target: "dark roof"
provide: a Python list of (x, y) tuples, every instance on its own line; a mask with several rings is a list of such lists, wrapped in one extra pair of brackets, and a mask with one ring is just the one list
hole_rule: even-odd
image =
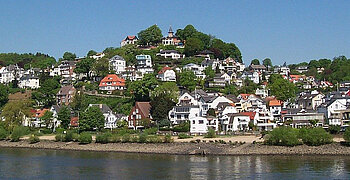
[(202, 99), (207, 103), (213, 102), (217, 97), (218, 96), (202, 96)]
[(178, 51), (174, 50), (161, 50), (160, 52), (161, 54), (166, 53), (180, 53)]
[(38, 77), (33, 74), (27, 74), (23, 76), (19, 79), (22, 80), (36, 79), (40, 79)]
[(110, 107), (105, 104), (90, 104), (91, 108), (93, 106), (98, 107), (101, 111), (103, 113), (108, 113), (112, 112), (113, 113), (111, 109), (109, 108)]
[(150, 117), (150, 111), (151, 105), (150, 107), (150, 102), (136, 102), (135, 105), (136, 106), (138, 107), (142, 114), (146, 117)]
[(71, 85), (66, 85), (68, 86), (63, 86), (59, 91), (57, 94), (58, 95), (66, 95), (70, 93), (68, 92), (72, 89), (73, 89), (75, 88)]
[(113, 56), (110, 60), (112, 61), (113, 60), (118, 60), (125, 61), (124, 58), (118, 55)]
[(212, 51), (208, 50), (204, 50), (198, 53), (199, 54), (214, 54)]
[(253, 69), (265, 69), (267, 68), (263, 65), (255, 65), (253, 64), (249, 66)]

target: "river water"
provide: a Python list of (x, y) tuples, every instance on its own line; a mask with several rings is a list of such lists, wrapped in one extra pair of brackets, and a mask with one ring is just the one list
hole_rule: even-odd
[(350, 179), (350, 157), (342, 156), (210, 156), (206, 157), (196, 156), (170, 155), (135, 154), (127, 153), (95, 152), (73, 151), (46, 150), (0, 148), (0, 179)]

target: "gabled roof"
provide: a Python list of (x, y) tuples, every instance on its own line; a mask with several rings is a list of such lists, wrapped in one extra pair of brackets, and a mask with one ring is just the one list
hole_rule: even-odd
[(133, 35), (131, 36), (127, 36), (124, 40), (124, 41), (131, 40), (137, 39), (135, 40), (139, 39), (135, 36)]
[(124, 58), (118, 55), (113, 56), (111, 59), (110, 57), (110, 61), (114, 61), (118, 60), (121, 61), (125, 61)]
[(31, 111), (33, 112), (33, 117), (37, 117), (40, 118), (48, 111), (50, 110), (48, 109), (39, 109)]
[[(119, 78), (116, 74), (110, 74), (108, 75), (102, 79), (99, 85), (100, 87), (105, 86), (125, 86), (125, 80), (123, 78)], [(107, 84), (107, 82), (111, 82), (111, 84)]]
[(163, 74), (168, 70), (172, 70), (172, 68), (167, 66), (163, 67), (158, 73), (159, 74)]
[(254, 118), (256, 114), (256, 112), (242, 112), (239, 114), (244, 115), (246, 115), (250, 117), (250, 120), (254, 120)]
[(63, 86), (59, 91), (57, 94), (58, 95), (64, 95), (62, 96), (69, 94), (69, 91), (74, 90), (76, 89), (71, 85), (66, 85), (68, 86)]
[(27, 74), (23, 76), (19, 79), (22, 80), (36, 79), (40, 79), (38, 77), (33, 74)]
[(110, 107), (105, 104), (91, 104), (88, 106), (94, 107), (98, 107), (101, 111), (101, 112), (105, 114), (105, 113), (109, 113), (112, 112), (113, 114), (113, 112), (110, 108)]
[(136, 108), (138, 108), (142, 114), (146, 117), (150, 117), (150, 109), (151, 107), (150, 102), (136, 102), (135, 104)]
[(282, 104), (282, 102), (276, 99), (272, 99), (274, 100), (269, 101), (269, 106), (281, 106)]

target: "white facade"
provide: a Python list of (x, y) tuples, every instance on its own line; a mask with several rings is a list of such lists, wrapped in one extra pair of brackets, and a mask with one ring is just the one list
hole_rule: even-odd
[(165, 72), (158, 74), (158, 78), (162, 81), (171, 81), (175, 82), (176, 80), (176, 75), (175, 71), (171, 69), (172, 70), (165, 70)]
[(193, 134), (204, 134), (208, 132), (209, 128), (211, 128), (215, 130), (216, 131), (218, 131), (218, 126), (219, 122), (217, 118), (210, 118), (200, 117), (190, 118), (190, 133)]
[(189, 64), (188, 64), (184, 66), (183, 65), (183, 70), (188, 70), (194, 72), (194, 73), (197, 77), (198, 78), (206, 79), (205, 78), (206, 76), (203, 71), (204, 71), (204, 68), (196, 64), (191, 63)]
[(235, 131), (244, 130), (249, 128), (248, 125), (250, 121), (250, 117), (246, 115), (234, 114), (226, 114), (221, 117), (220, 120), (222, 127), (223, 131)]
[(27, 88), (36, 89), (40, 87), (39, 82), (39, 78), (37, 77), (35, 77), (31, 75), (26, 75), (21, 78), (20, 79), (18, 86), (21, 88)]
[(255, 72), (244, 72), (241, 77), (243, 78), (241, 79), (245, 79), (247, 78), (257, 84), (259, 84), (260, 80), (260, 77), (258, 73), (254, 71)]
[(181, 54), (178, 51), (174, 50), (161, 50), (160, 53), (157, 53), (157, 56), (160, 56), (165, 58), (176, 59), (184, 58), (186, 56)]
[(110, 59), (109, 58), (109, 63), (110, 69), (115, 71), (116, 74), (120, 74), (124, 72), (125, 72), (126, 62), (123, 57), (122, 57), (118, 55), (115, 56)]
[(105, 55), (105, 53), (98, 53), (89, 57), (92, 58), (96, 60), (103, 58)]

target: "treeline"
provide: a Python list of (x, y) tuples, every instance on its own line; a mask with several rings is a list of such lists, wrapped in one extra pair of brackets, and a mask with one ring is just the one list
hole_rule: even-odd
[[(288, 66), (291, 68), (291, 73), (295, 73), (295, 69), (298, 67), (303, 66), (308, 66), (308, 70), (305, 74), (309, 76), (314, 76), (316, 79), (321, 80), (326, 80), (335, 83), (343, 81), (350, 81), (350, 59), (348, 59), (344, 56), (341, 56), (333, 58), (333, 60), (327, 59), (311, 60), (308, 64), (307, 62), (303, 62), (298, 64), (292, 64)], [(322, 70), (321, 74), (317, 70)]]
[(20, 67), (26, 69), (30, 68), (30, 66), (34, 68), (39, 68), (43, 69), (55, 64), (56, 62), (55, 58), (50, 56), (46, 54), (38, 53), (34, 54), (30, 53), (19, 54), (15, 53), (0, 53), (0, 66), (6, 66), (12, 64), (16, 64)]

